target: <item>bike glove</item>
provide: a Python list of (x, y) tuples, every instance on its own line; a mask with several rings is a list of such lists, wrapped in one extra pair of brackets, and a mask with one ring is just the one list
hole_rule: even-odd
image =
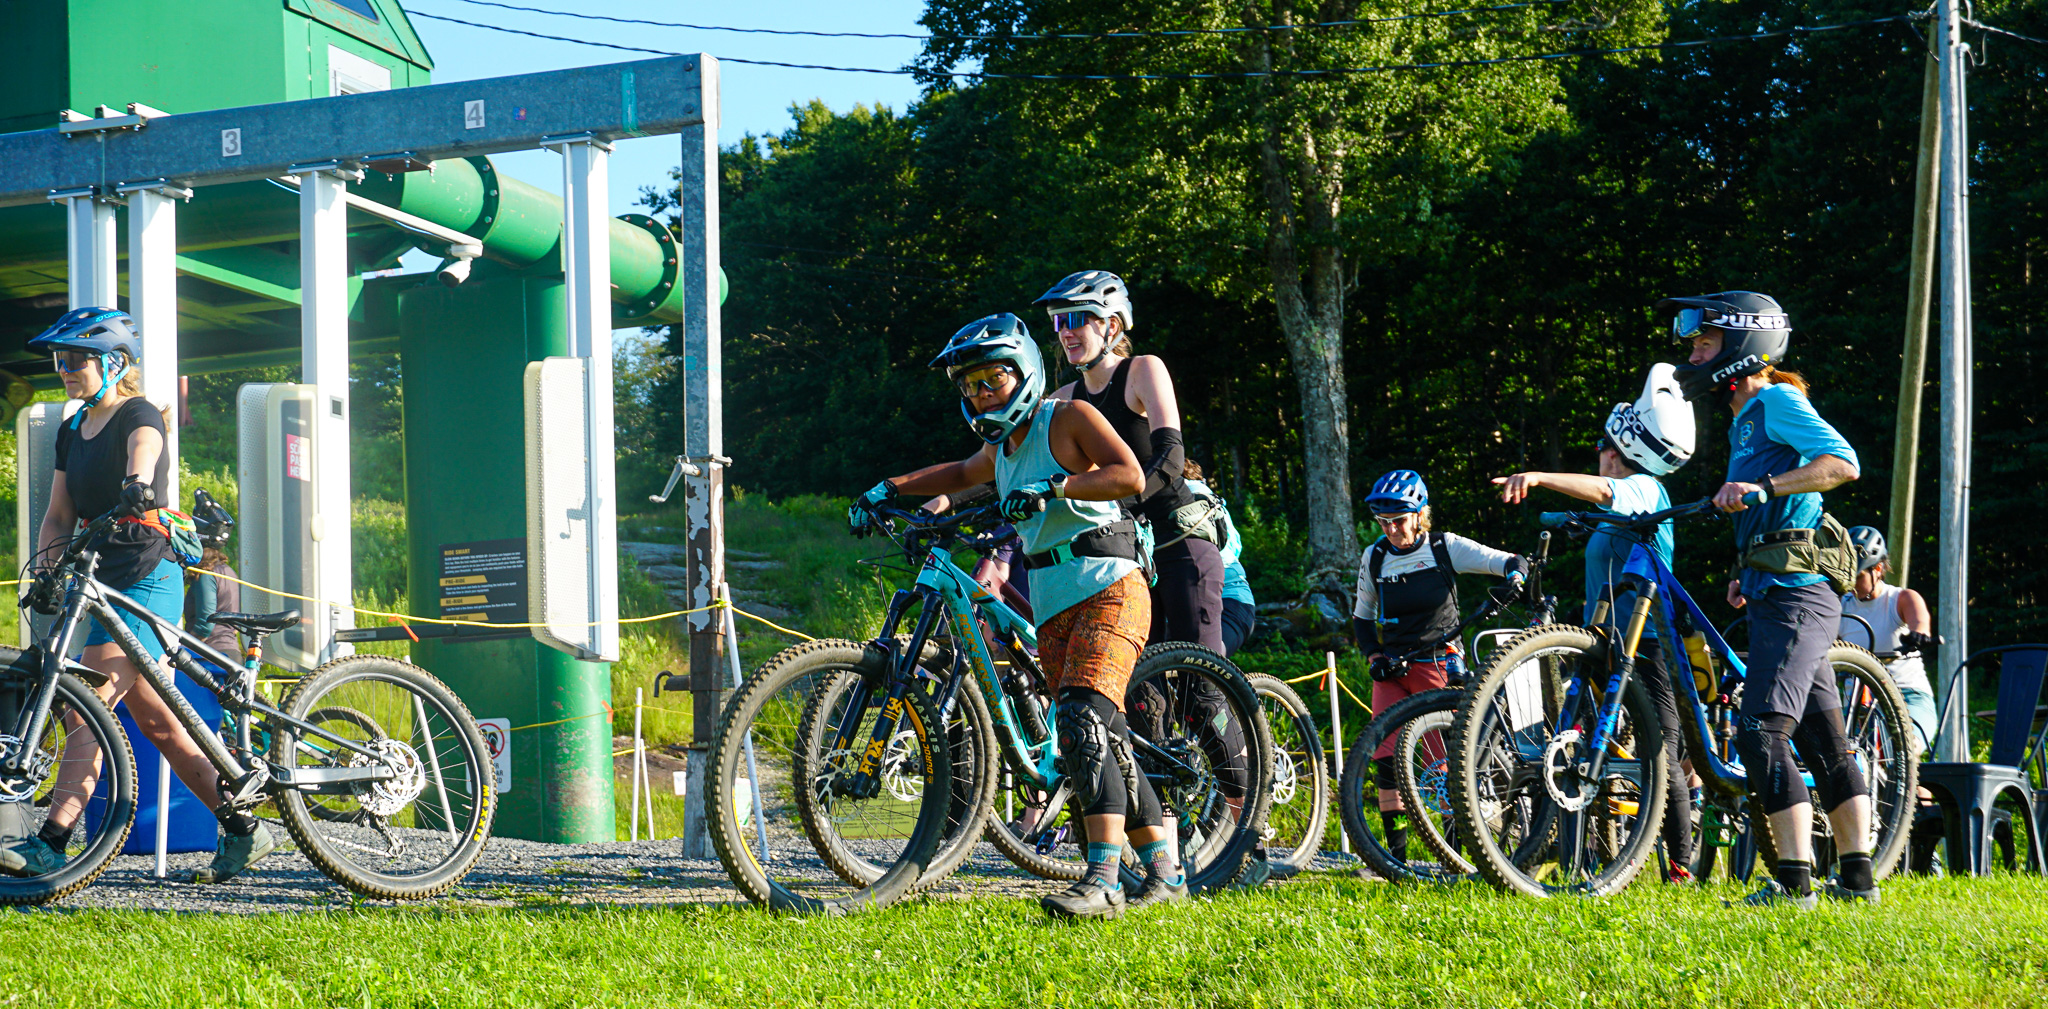
[(1405, 665), (1385, 656), (1381, 656), (1371, 660), (1369, 666), (1370, 678), (1375, 682), (1385, 682), (1399, 679), (1405, 672)]
[(1014, 490), (1004, 497), (997, 507), (1000, 514), (1008, 523), (1021, 521), (1044, 510), (1044, 502), (1052, 496), (1052, 487), (1049, 481), (1036, 481)]
[(152, 486), (137, 476), (131, 474), (125, 478), (121, 491), (122, 506), (138, 514), (152, 510), (157, 507), (155, 492)]
[(848, 508), (848, 522), (850, 531), (857, 537), (864, 537), (872, 533), (880, 523), (874, 509), (895, 499), (897, 495), (896, 487), (891, 481), (883, 480), (859, 497)]
[(1907, 631), (1902, 636), (1896, 651), (1901, 656), (1922, 652), (1927, 646), (1937, 643), (1937, 637), (1913, 631)]

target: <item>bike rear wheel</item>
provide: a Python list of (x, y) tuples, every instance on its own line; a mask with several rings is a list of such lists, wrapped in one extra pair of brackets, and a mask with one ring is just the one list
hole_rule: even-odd
[[(749, 899), (778, 910), (841, 913), (885, 906), (910, 891), (931, 865), (946, 832), (953, 771), (942, 721), (930, 694), (919, 684), (905, 691), (903, 704), (861, 709), (850, 753), (811, 758), (802, 723), (816, 696), (847, 673), (886, 683), (893, 648), (841, 639), (810, 641), (784, 650), (742, 682), (725, 707), (709, 756), (704, 799), (714, 845), (731, 880)], [(846, 880), (818, 854), (808, 828), (820, 816), (834, 817), (837, 842), (883, 872), (874, 880)], [(867, 797), (844, 794), (853, 766), (872, 745), (879, 717), (892, 707), (899, 721), (883, 742), (879, 788)]]
[[(62, 868), (29, 878), (0, 875), (0, 905), (45, 904), (71, 895), (94, 881), (124, 846), (135, 816), (136, 774), (131, 748), (115, 717), (94, 690), (72, 673), (61, 673), (45, 730), (29, 749), (36, 757), (30, 774), (0, 778), (0, 822), (9, 841), (38, 834), (56, 804), (67, 798), (83, 803)], [(26, 678), (0, 682), (0, 696), (10, 700), (0, 712), (0, 724), (10, 726), (36, 684)], [(59, 789), (59, 779), (68, 768), (74, 777), (92, 777), (85, 768), (98, 759), (98, 788)], [(0, 752), (18, 748), (19, 741), (0, 735)]]
[[(1869, 789), (1872, 806), (1870, 846), (1874, 881), (1888, 877), (1900, 864), (1910, 842), (1911, 824), (1916, 811), (1918, 761), (1916, 739), (1902, 696), (1877, 657), (1864, 648), (1838, 641), (1826, 654), (1834, 676), (1852, 757), (1861, 767)], [(1821, 798), (1815, 794), (1817, 812)]]
[[(1343, 826), (1360, 858), (1380, 877), (1398, 881), (1439, 881), (1456, 879), (1472, 871), (1472, 865), (1446, 841), (1441, 815), (1433, 814), (1417, 790), (1402, 788), (1398, 783), (1401, 761), (1428, 757), (1428, 738), (1439, 736), (1463, 698), (1463, 690), (1446, 688), (1410, 695), (1377, 714), (1356, 737), (1348, 754), (1338, 788)], [(1379, 785), (1374, 753), (1389, 739), (1396, 740), (1397, 782), (1392, 785), (1401, 792), (1412, 834), (1397, 852), (1389, 840), (1379, 807)], [(1408, 778), (1419, 781), (1423, 776), (1410, 769)]]
[(379, 767), (390, 777), (322, 786), (316, 792), (277, 786), (271, 794), (283, 822), (307, 858), (325, 874), (357, 894), (378, 899), (415, 900), (441, 895), (461, 881), (484, 851), (497, 808), (497, 783), (483, 737), (467, 707), (446, 685), (418, 666), (385, 656), (355, 655), (325, 663), (296, 685), (282, 707), (286, 713), (377, 754), (370, 757), (317, 733), (279, 724), (272, 729), (279, 746), (269, 758), (301, 775), (326, 769)]
[[(1673, 771), (1662, 743), (1660, 724), (1639, 677), (1631, 680), (1623, 697), (1597, 780), (1590, 775), (1597, 755), (1586, 744), (1601, 716), (1600, 688), (1609, 675), (1605, 648), (1590, 630), (1576, 626), (1550, 625), (1525, 631), (1493, 653), (1453, 724), (1451, 739), (1452, 800), (1459, 837), (1481, 875), (1498, 887), (1539, 897), (1565, 892), (1604, 895), (1624, 889), (1651, 857), (1665, 810), (1665, 780)], [(1582, 687), (1575, 694), (1555, 687), (1576, 680)]]
[(1286, 683), (1270, 675), (1256, 674), (1247, 677), (1259, 698), (1273, 741), (1272, 800), (1265, 837), (1269, 861), (1276, 867), (1296, 871), (1310, 867), (1322, 849), (1328, 822), (1330, 781), (1319, 734), (1306, 702)]
[[(1167, 817), (1177, 826), (1183, 870), (1194, 894), (1223, 887), (1238, 878), (1248, 856), (1263, 838), (1272, 799), (1273, 740), (1257, 695), (1241, 670), (1222, 655), (1193, 643), (1167, 642), (1147, 646), (1134, 667), (1127, 698), (1146, 696), (1145, 710), (1127, 710), (1134, 736), (1149, 742), (1158, 752), (1137, 746), (1137, 768), (1153, 782)], [(1143, 881), (1128, 861), (1122, 871), (1129, 889)]]

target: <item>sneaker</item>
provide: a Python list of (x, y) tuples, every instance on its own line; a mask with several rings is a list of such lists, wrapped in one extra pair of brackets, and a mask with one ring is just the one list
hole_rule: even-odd
[(1670, 884), (1683, 885), (1689, 885), (1696, 882), (1695, 877), (1685, 866), (1674, 863), (1668, 867), (1665, 881)]
[(1875, 905), (1881, 903), (1881, 891), (1874, 883), (1871, 888), (1864, 890), (1853, 890), (1842, 885), (1838, 879), (1830, 878), (1821, 890), (1822, 895), (1832, 900), (1848, 903), (1860, 902)]
[(244, 871), (252, 864), (274, 851), (278, 845), (275, 838), (265, 825), (259, 824), (255, 832), (249, 835), (221, 835), (215, 856), (208, 866), (194, 872), (190, 882), (199, 884), (213, 884), (224, 883)]
[(16, 839), (0, 849), (0, 873), (17, 877), (30, 877), (44, 875), (61, 869), (66, 861), (64, 853), (56, 850), (39, 836)]
[[(1742, 900), (1741, 907), (1788, 907), (1803, 911), (1812, 911), (1818, 906), (1819, 898), (1817, 894), (1795, 895), (1773, 878), (1767, 881), (1760, 889)], [(1735, 907), (1736, 903), (1724, 900), (1724, 906)]]
[(1178, 876), (1178, 881), (1171, 882), (1162, 877), (1154, 876), (1148, 877), (1142, 889), (1128, 899), (1128, 905), (1133, 911), (1158, 904), (1187, 901), (1191, 895), (1184, 872)]
[(1075, 883), (1063, 892), (1041, 898), (1041, 907), (1053, 917), (1114, 919), (1121, 915), (1126, 906), (1126, 897), (1121, 885), (1112, 886), (1084, 879)]

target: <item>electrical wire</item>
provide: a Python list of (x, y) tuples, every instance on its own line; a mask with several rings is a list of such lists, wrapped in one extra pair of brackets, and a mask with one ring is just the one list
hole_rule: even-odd
[(2037, 44), (2048, 45), (2048, 39), (2034, 37), (1991, 26), (1968, 18), (1961, 18), (1960, 22), (1984, 31), (2017, 39)]
[(1402, 15), (1323, 22), (1223, 28), (1169, 29), (1146, 31), (990, 35), (834, 32), (785, 29), (753, 28), (657, 21), (516, 5), (489, 0), (459, 0), (464, 3), (532, 13), (647, 26), (723, 32), (833, 38), (894, 39), (932, 41), (1016, 41), (1091, 40), (1201, 36), (1325, 29), (1502, 11), (1559, 4), (1572, 0), (1526, 0), (1522, 2)]
[[(1613, 47), (1592, 48), (1491, 58), (1375, 65), (1358, 67), (1291, 70), (1133, 74), (1044, 74), (868, 68), (793, 63), (719, 56), (720, 62), (787, 68), (892, 75), (911, 75), (959, 79), (1067, 80), (1082, 81), (1132, 80), (1198, 80), (1345, 76), (1387, 72), (1478, 67), (1513, 63), (1691, 48), (1728, 42), (1755, 41), (1779, 37), (1803, 37), (1814, 34), (1918, 19), (1924, 16), (1916, 13), (1817, 26), (1801, 26), (1747, 34), (1711, 37), (1702, 39)], [(513, 34), (619, 50), (682, 57), (693, 54), (624, 45), (533, 32), (410, 10), (409, 15)]]

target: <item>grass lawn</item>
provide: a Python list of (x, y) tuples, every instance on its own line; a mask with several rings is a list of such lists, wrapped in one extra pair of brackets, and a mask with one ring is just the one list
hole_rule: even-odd
[(681, 1006), (1178, 1005), (1267, 1006), (2037, 1006), (2048, 1002), (2048, 880), (2008, 877), (1892, 881), (1882, 908), (1825, 906), (1813, 914), (1724, 910), (1717, 899), (1739, 892), (1640, 886), (1612, 900), (1534, 902), (1475, 887), (1420, 889), (1323, 876), (1102, 924), (1051, 924), (1026, 900), (920, 901), (852, 919), (786, 918), (747, 908), (461, 910), (456, 908), (246, 917), (117, 912), (9, 914), (0, 965), (0, 1005)]

